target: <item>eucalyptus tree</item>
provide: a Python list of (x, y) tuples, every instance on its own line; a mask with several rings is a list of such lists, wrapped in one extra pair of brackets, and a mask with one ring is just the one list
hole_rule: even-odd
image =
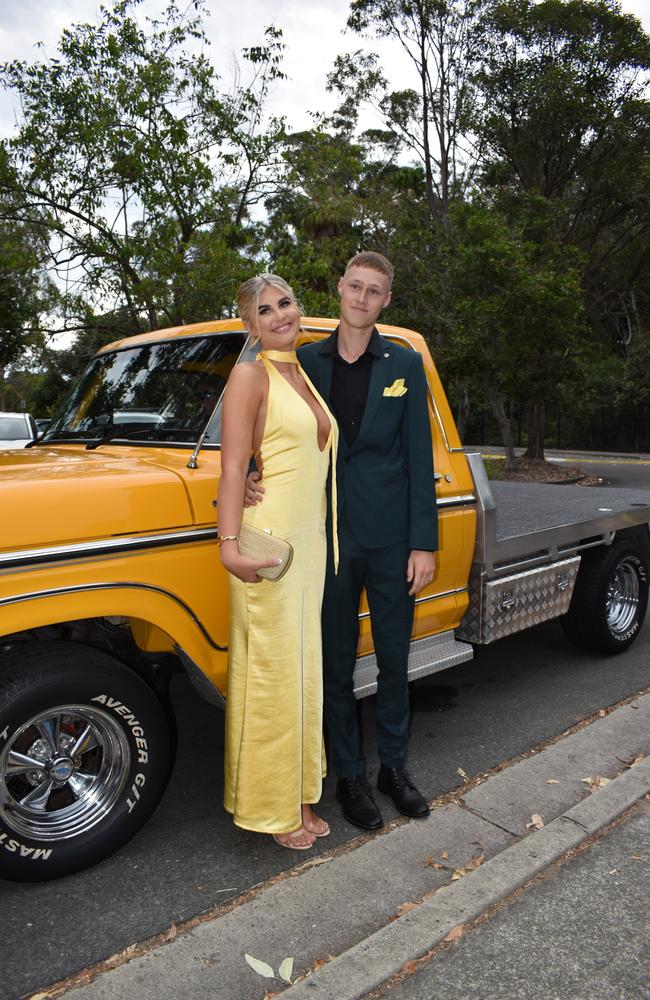
[(351, 0), (348, 28), (359, 35), (392, 40), (401, 47), (413, 75), (413, 85), (399, 90), (393, 89), (390, 78), (390, 66), (383, 64), (376, 53), (361, 50), (337, 57), (334, 71), (329, 75), (329, 88), (338, 92), (343, 99), (335, 117), (340, 127), (349, 129), (357, 124), (359, 111), (366, 104), (372, 105), (379, 114), (383, 125), (384, 135), (378, 130), (370, 133), (375, 139), (408, 152), (423, 167), (428, 207), (432, 222), (446, 224), (451, 199), (461, 195), (470, 183), (477, 160), (477, 150), (472, 127), (474, 95), (471, 77), (480, 49), (478, 30), (484, 0)]
[[(474, 79), (481, 97), (476, 126), (485, 148), (482, 186), (514, 223), (534, 198), (553, 206), (555, 240), (559, 249), (574, 247), (582, 259), (580, 294), (590, 321), (588, 329), (591, 339), (601, 334), (600, 351), (612, 351), (612, 338), (607, 330), (635, 312), (635, 283), (648, 286), (648, 233), (650, 229), (650, 116), (646, 99), (650, 58), (650, 39), (636, 18), (622, 13), (619, 2), (609, 0), (494, 0), (483, 16), (481, 58)], [(556, 375), (551, 366), (547, 378), (530, 381), (528, 398), (529, 438), (527, 455), (543, 458), (544, 401), (553, 393)], [(549, 329), (555, 319), (546, 313)]]
[(4, 379), (8, 367), (18, 360), (28, 346), (36, 347), (39, 337), (39, 324), (42, 315), (53, 307), (56, 297), (56, 290), (44, 274), (43, 259), (47, 254), (47, 241), (43, 238), (41, 230), (30, 222), (15, 222), (16, 206), (11, 192), (16, 180), (5, 145), (0, 143), (0, 409), (7, 409)]
[(95, 314), (123, 316), (126, 309), (132, 330), (217, 315), (231, 308), (234, 290), (258, 248), (256, 228), (250, 218), (251, 209), (269, 189), (275, 168), (274, 153), (284, 123), (266, 115), (266, 100), (271, 83), (281, 75), (281, 31), (267, 28), (262, 42), (243, 51), (248, 77), (225, 86), (214, 69), (202, 23), (203, 1), (180, 7), (172, 0), (159, 19), (141, 17), (138, 0), (118, 0), (109, 7), (100, 6), (97, 23), (76, 24), (62, 32), (56, 57), (36, 62), (14, 61), (2, 66), (0, 80), (20, 98), (21, 120), (9, 145), (19, 174), (13, 192), (17, 221), (45, 227), (50, 239), (50, 267), (61, 285), (65, 310), (63, 328), (80, 330), (94, 323)]

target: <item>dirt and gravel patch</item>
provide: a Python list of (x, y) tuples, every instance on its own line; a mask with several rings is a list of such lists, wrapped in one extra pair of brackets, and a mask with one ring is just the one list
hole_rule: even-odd
[(588, 486), (598, 486), (603, 485), (604, 479), (590, 475), (578, 466), (550, 462), (543, 460), (520, 457), (515, 459), (514, 467), (511, 471), (505, 468), (505, 458), (495, 457), (484, 459), (489, 478), (493, 479), (524, 482), (537, 482), (549, 484), (572, 484)]

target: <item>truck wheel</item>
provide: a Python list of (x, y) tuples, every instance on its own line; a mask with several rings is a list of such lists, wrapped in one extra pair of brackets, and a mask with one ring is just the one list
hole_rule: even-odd
[(622, 652), (634, 641), (644, 621), (648, 602), (649, 565), (646, 545), (633, 537), (616, 539), (611, 546), (588, 553), (583, 556), (570, 607), (562, 622), (567, 637), (575, 644), (583, 648), (608, 653)]
[(170, 735), (165, 713), (157, 696), (136, 673), (98, 649), (61, 642), (43, 642), (14, 649), (0, 661), (0, 877), (17, 881), (41, 881), (68, 875), (106, 858), (123, 845), (141, 828), (159, 802), (171, 772), (172, 755)]

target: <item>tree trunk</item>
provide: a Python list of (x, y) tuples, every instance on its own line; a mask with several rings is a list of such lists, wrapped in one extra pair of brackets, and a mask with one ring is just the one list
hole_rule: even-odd
[(538, 399), (533, 399), (527, 401), (527, 425), (528, 445), (523, 457), (534, 459), (544, 460), (544, 439), (545, 417), (545, 405), (543, 401)]
[(504, 400), (499, 394), (491, 399), (491, 407), (498, 424), (500, 430), (505, 451), (505, 466), (508, 471), (513, 470), (515, 463), (515, 455), (514, 444), (510, 420), (506, 413)]

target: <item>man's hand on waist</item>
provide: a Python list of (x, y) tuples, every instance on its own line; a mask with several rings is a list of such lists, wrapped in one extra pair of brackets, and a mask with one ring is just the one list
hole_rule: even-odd
[(244, 508), (248, 508), (254, 506), (263, 499), (264, 488), (261, 484), (262, 474), (258, 471), (254, 471), (249, 473), (246, 480), (244, 498)]

